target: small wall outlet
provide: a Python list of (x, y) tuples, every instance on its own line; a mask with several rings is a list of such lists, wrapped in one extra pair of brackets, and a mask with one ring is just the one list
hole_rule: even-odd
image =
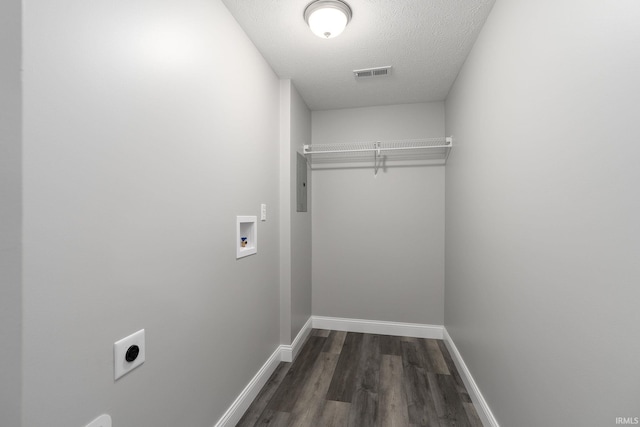
[(266, 204), (261, 204), (260, 218), (262, 222), (267, 220), (267, 208)]
[(94, 420), (90, 423), (85, 426), (87, 427), (112, 427), (112, 421), (111, 417), (107, 414), (103, 414)]
[(145, 360), (145, 330), (141, 328), (141, 330), (114, 343), (114, 379), (116, 380), (142, 364)]

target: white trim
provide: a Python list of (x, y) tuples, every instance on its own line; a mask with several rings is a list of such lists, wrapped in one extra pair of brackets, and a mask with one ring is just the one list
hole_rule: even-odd
[(380, 321), (357, 319), (340, 318), (317, 316), (312, 316), (313, 322), (313, 328), (353, 332), (380, 334), (433, 339), (443, 339), (443, 331), (444, 327), (440, 325), (434, 325)]
[(292, 362), (299, 352), (310, 333), (312, 328), (312, 319), (311, 316), (303, 326), (291, 345), (280, 345), (269, 358), (249, 383), (214, 426), (215, 427), (231, 427), (236, 425), (240, 420), (267, 381), (278, 366), (280, 362)]
[(470, 372), (447, 330), (443, 327), (443, 339), (449, 351), (473, 403), (480, 418), (484, 426), (493, 427), (499, 427), (499, 425)]
[(215, 425), (214, 427), (231, 427), (236, 425), (240, 420), (262, 388), (266, 383), (281, 361), (281, 345), (273, 353), (231, 405)]
[(312, 316), (307, 321), (303, 326), (299, 332), (291, 345), (280, 345), (281, 353), (281, 361), (286, 362), (292, 362), (296, 357), (305, 342), (311, 331), (312, 327)]

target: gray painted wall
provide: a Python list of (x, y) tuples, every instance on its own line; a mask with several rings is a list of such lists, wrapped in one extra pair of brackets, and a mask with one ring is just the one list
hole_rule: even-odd
[(280, 153), (280, 210), (282, 214), (280, 218), (280, 267), (281, 271), (280, 300), (281, 343), (290, 345), (311, 315), (311, 208), (309, 204), (307, 212), (296, 212), (296, 184), (297, 152), (301, 152), (303, 144), (309, 144), (311, 139), (311, 113), (290, 79), (282, 79), (280, 83), (280, 136), (281, 140)]
[(283, 78), (280, 82), (280, 154), (279, 183), (280, 195), (279, 199), (280, 207), (279, 227), (280, 235), (279, 258), (280, 274), (280, 342), (289, 345), (293, 339), (291, 335), (291, 243), (291, 225), (292, 206), (291, 184), (293, 169), (291, 163), (291, 99), (292, 85), (290, 80)]
[(296, 194), (297, 181), (296, 177), (297, 161), (297, 152), (302, 152), (302, 146), (311, 143), (311, 113), (304, 101), (300, 96), (294, 85), (291, 85), (291, 120), (290, 163), (292, 178), (290, 182), (291, 199), (291, 219), (290, 223), (291, 231), (291, 339), (293, 340), (310, 317), (312, 312), (312, 213), (311, 194), (312, 183), (310, 170), (308, 170), (307, 193), (308, 201), (307, 212), (297, 212)]
[[(279, 80), (220, 1), (175, 0), (110, 3), (73, 0), (64, 3), (34, 0), (24, 12), (24, 394), (23, 413), (24, 427), (53, 426), (81, 426), (105, 411), (112, 415), (115, 426), (213, 426), (279, 344), (278, 194)], [(113, 383), (113, 342), (141, 328), (146, 328), (146, 362), (139, 368)], [(258, 224), (259, 241), (258, 254), (235, 260), (235, 215), (259, 215), (260, 202), (269, 205), (270, 221)]]
[[(390, 167), (374, 176), (373, 167), (336, 169), (313, 169), (313, 315), (431, 324), (443, 324), (444, 245), (444, 166), (412, 166), (408, 167)], [(312, 139), (314, 144), (418, 138), (444, 136), (444, 103), (428, 103), (312, 112)]]
[(614, 426), (616, 417), (640, 417), (640, 339), (640, 286), (640, 249), (639, 146), (638, 104), (640, 65), (640, 4), (629, 0), (609, 2), (498, 0), (446, 103), (447, 132), (454, 135), (454, 145), (446, 169), (447, 191), (445, 324), (501, 426)]
[(21, 400), (21, 341), (22, 292), (21, 286), (21, 73), (21, 2), (13, 0), (0, 2), (0, 102), (0, 343), (0, 425), (9, 427), (20, 426)]

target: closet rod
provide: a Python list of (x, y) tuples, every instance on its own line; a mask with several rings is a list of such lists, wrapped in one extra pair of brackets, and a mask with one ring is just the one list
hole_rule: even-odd
[(363, 152), (378, 152), (389, 151), (412, 150), (428, 149), (441, 148), (451, 148), (452, 144), (452, 140), (451, 137), (446, 138), (447, 145), (442, 145), (411, 147), (390, 147), (386, 148), (382, 147), (377, 147), (361, 149), (345, 149), (337, 150), (309, 151), (311, 145), (304, 145), (304, 154), (327, 154), (340, 153)]

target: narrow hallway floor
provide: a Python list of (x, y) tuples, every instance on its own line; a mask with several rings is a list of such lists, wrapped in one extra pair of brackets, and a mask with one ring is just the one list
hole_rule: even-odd
[(236, 427), (264, 426), (281, 427), (291, 426), (310, 427), (416, 427), (420, 426), (439, 427), (459, 426), (483, 427), (443, 340), (438, 340), (379, 335), (314, 329), (294, 363), (281, 362)]

